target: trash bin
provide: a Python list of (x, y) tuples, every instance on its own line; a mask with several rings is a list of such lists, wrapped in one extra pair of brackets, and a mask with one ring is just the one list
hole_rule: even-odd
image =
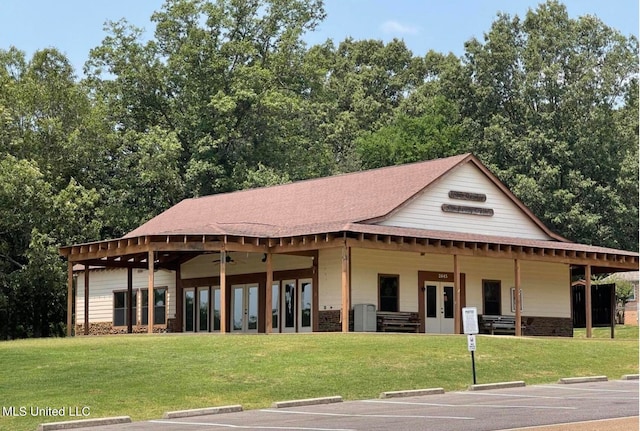
[(376, 332), (377, 328), (376, 315), (376, 309), (375, 305), (371, 304), (354, 304), (354, 332)]

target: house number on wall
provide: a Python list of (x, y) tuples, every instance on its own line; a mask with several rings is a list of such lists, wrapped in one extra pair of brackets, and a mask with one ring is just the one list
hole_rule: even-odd
[(438, 276), (439, 279), (448, 279), (448, 274), (439, 273)]

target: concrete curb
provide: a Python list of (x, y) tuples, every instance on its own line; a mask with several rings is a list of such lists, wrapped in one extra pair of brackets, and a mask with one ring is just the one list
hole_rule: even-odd
[(475, 391), (495, 389), (513, 388), (520, 387), (525, 387), (526, 385), (524, 381), (513, 381), (511, 382), (502, 382), (483, 384), (470, 385), (469, 388), (470, 391)]
[(396, 391), (382, 392), (379, 397), (383, 399), (388, 398), (402, 397), (417, 396), (427, 395), (444, 394), (445, 392), (443, 388), (431, 388), (427, 389), (420, 389), (412, 390)]
[(211, 415), (227, 413), (232, 413), (244, 411), (242, 405), (231, 405), (229, 406), (213, 407), (196, 409), (184, 410), (179, 411), (165, 412), (162, 419), (172, 419), (189, 417), (207, 415)]
[(285, 401), (275, 402), (272, 405), (273, 408), (283, 408), (290, 407), (303, 406), (323, 404), (338, 403), (343, 401), (341, 396), (334, 396), (330, 397), (326, 397), (305, 399)]
[(607, 376), (589, 376), (587, 377), (579, 377), (565, 378), (561, 378), (557, 383), (566, 384), (584, 383), (593, 382), (599, 382), (608, 381)]
[(627, 374), (622, 376), (621, 380), (638, 380), (640, 379), (640, 375), (638, 374)]
[(132, 422), (130, 416), (122, 416), (118, 417), (114, 417), (91, 419), (45, 423), (38, 425), (38, 431), (64, 430), (71, 429), (119, 424), (130, 423)]

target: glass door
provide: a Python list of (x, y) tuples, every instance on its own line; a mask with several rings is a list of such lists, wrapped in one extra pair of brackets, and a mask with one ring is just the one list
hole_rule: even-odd
[(274, 282), (272, 286), (272, 331), (275, 333), (280, 332), (279, 318), (280, 318), (280, 284), (279, 282)]
[(195, 291), (192, 287), (188, 289), (184, 289), (183, 294), (184, 295), (183, 300), (183, 332), (195, 332), (195, 311), (196, 307), (195, 298)]
[(426, 319), (426, 333), (454, 333), (454, 289), (451, 284), (427, 281), (425, 283)]
[(198, 332), (209, 332), (209, 326), (209, 287), (197, 287), (198, 299), (197, 328)]
[(282, 332), (296, 332), (296, 280), (282, 281), (283, 288), (282, 289), (282, 303), (283, 307), (281, 308), (282, 320)]
[(312, 284), (311, 280), (300, 280), (299, 285), (299, 295), (300, 300), (299, 313), (299, 320), (298, 324), (299, 332), (310, 332), (312, 329), (312, 305), (313, 300), (312, 291)]
[(220, 331), (220, 317), (221, 313), (220, 300), (220, 287), (215, 285), (212, 289), (212, 299), (211, 303), (212, 321), (212, 331)]
[(231, 330), (238, 332), (257, 332), (259, 311), (258, 308), (258, 284), (250, 284), (248, 285), (232, 285), (232, 323)]

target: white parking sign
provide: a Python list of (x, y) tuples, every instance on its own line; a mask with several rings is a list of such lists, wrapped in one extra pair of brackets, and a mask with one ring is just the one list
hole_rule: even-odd
[(477, 309), (476, 307), (463, 307), (462, 311), (463, 329), (465, 334), (477, 334), (479, 333)]
[(475, 335), (471, 334), (468, 334), (468, 349), (471, 353), (472, 352), (476, 350), (476, 339)]

